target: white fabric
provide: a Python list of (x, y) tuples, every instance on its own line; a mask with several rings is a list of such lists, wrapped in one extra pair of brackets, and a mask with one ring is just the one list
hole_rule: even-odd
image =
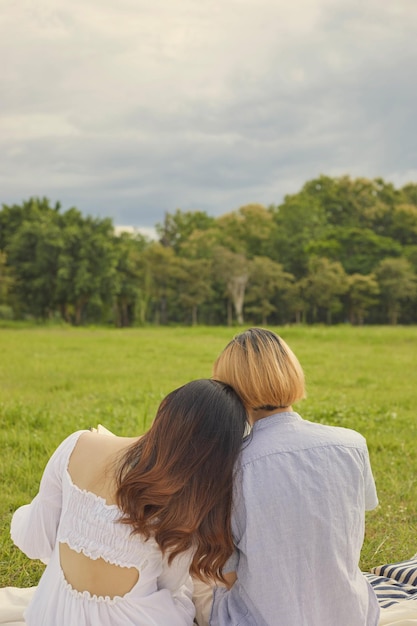
[[(23, 615), (24, 610), (30, 601), (36, 588), (21, 588), (7, 587), (0, 589), (0, 622), (1, 626), (25, 626)], [(414, 603), (404, 601), (400, 601), (399, 603), (387, 609), (382, 609), (379, 624), (379, 626), (417, 626), (417, 606), (413, 607)], [(201, 588), (196, 592), (199, 599), (201, 594), (206, 596), (204, 603), (211, 601), (211, 588), (207, 586), (205, 588)], [(198, 621), (199, 626), (208, 626), (207, 613), (207, 608), (204, 608), (203, 613), (200, 614)]]
[[(49, 461), (42, 478), (39, 492), (31, 504), (22, 507), (16, 511), (12, 519), (11, 536), (16, 545), (31, 558), (36, 558), (48, 563), (33, 599), (25, 615), (27, 624), (34, 626), (190, 626), (193, 622), (192, 583), (189, 574), (190, 556), (186, 555), (178, 557), (169, 567), (154, 539), (143, 542), (137, 535), (132, 536), (130, 527), (118, 522), (120, 511), (116, 505), (107, 505), (103, 499), (92, 493), (80, 489), (72, 483), (68, 470), (69, 457), (81, 433), (86, 431), (79, 431), (66, 439), (59, 447)], [(73, 549), (81, 552), (93, 559), (101, 558), (113, 564), (126, 567), (135, 567), (139, 572), (139, 579), (132, 589), (122, 597), (113, 598), (92, 596), (86, 591), (81, 593), (73, 589), (64, 578), (59, 559), (59, 542), (67, 543)]]
[(397, 604), (385, 609), (381, 609), (379, 626), (417, 626), (417, 601), (400, 600)]
[(226, 569), (236, 569), (237, 580), (229, 592), (219, 588), (214, 591), (214, 602), (210, 622), (211, 626), (312, 626), (377, 626), (379, 613), (377, 598), (358, 566), (364, 535), (365, 510), (376, 507), (377, 498), (365, 440), (360, 434), (348, 429), (326, 426), (304, 420), (295, 412), (285, 412), (261, 419), (255, 423), (250, 437), (244, 444), (241, 459), (241, 467), (236, 475), (232, 524), (236, 553)]
[(23, 614), (33, 596), (36, 587), (24, 588), (7, 587), (3, 588), (0, 588), (0, 624), (3, 626), (23, 626), (25, 625)]
[(195, 605), (196, 615), (196, 620), (199, 626), (209, 626), (209, 621), (213, 599), (213, 592), (214, 584), (207, 583), (193, 577), (194, 592), (193, 590), (193, 601)]

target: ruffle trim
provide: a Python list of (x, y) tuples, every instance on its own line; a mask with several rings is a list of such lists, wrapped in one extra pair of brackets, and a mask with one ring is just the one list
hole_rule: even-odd
[(144, 571), (149, 562), (145, 553), (140, 561), (141, 562), (135, 561), (121, 560), (119, 552), (117, 555), (113, 554), (99, 554), (96, 549), (92, 550), (85, 546), (81, 547), (75, 543), (72, 542), (70, 536), (66, 538), (60, 538), (58, 542), (67, 544), (71, 550), (83, 555), (92, 560), (97, 560), (100, 558), (112, 565), (127, 568), (134, 568), (139, 571)]
[(66, 580), (64, 574), (62, 570), (60, 570), (61, 583), (66, 591), (73, 597), (77, 600), (85, 600), (90, 602), (99, 603), (104, 603), (110, 605), (114, 605), (122, 601), (126, 601), (127, 597), (132, 593), (138, 583), (136, 583), (132, 589), (127, 592), (124, 596), (120, 596), (116, 595), (112, 597), (108, 596), (98, 596), (95, 594), (91, 594), (88, 590), (83, 591), (79, 591), (73, 588), (71, 584)]

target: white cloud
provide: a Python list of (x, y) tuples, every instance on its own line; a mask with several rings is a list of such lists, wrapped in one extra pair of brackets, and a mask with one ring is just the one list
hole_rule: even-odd
[(417, 139), (413, 131), (417, 92), (413, 79), (417, 58), (417, 4), (412, 0), (383, 3), (376, 0), (201, 0), (155, 0), (151, 3), (140, 0), (74, 0), (70, 3), (60, 0), (25, 1), (8, 5), (0, 24), (0, 53), (4, 61), (0, 78), (0, 178), (4, 203), (37, 194), (61, 200), (64, 206), (77, 205), (83, 212), (113, 216), (115, 222), (151, 226), (162, 219), (165, 210), (200, 208), (217, 215), (252, 201), (275, 203), (318, 173), (395, 177), (397, 181), (415, 170)]

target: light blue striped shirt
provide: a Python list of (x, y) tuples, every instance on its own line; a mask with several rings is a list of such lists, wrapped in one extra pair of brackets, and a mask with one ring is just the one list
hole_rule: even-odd
[(365, 439), (357, 432), (347, 429), (322, 425), (304, 420), (295, 412), (285, 412), (261, 419), (255, 423), (250, 437), (245, 442), (235, 483), (235, 502), (232, 523), (236, 552), (226, 569), (236, 571), (238, 579), (229, 592), (219, 587), (215, 591), (210, 625), (215, 626), (374, 626), (378, 625), (379, 607), (375, 594), (360, 570), (358, 564), (364, 536), (365, 509), (373, 509), (378, 502)]

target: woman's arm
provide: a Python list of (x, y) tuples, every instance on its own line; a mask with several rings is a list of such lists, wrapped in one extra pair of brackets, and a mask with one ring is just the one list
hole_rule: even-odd
[(62, 476), (67, 467), (69, 458), (79, 436), (84, 431), (80, 431), (69, 436), (55, 451), (47, 464), (42, 477), (38, 493), (31, 503), (18, 508), (11, 519), (11, 536), (13, 541), (29, 558), (47, 561), (50, 557), (56, 541), (56, 535), (62, 508)]
[(184, 618), (184, 623), (188, 623), (190, 619), (193, 620), (195, 612), (194, 605), (192, 599), (193, 585), (189, 570), (192, 558), (192, 555), (186, 552), (181, 554), (172, 561), (171, 565), (168, 565), (168, 559), (167, 554), (164, 558), (163, 563), (163, 569), (161, 574), (158, 578), (158, 589), (168, 589), (171, 593), (175, 606)]
[(233, 571), (223, 574), (225, 579), (227, 588), (230, 589), (236, 581), (237, 580), (237, 576), (235, 571)]

